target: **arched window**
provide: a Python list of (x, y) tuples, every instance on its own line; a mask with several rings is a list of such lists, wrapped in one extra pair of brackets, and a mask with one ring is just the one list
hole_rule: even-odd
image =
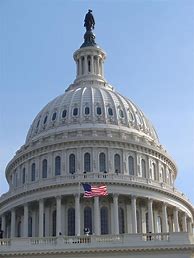
[(31, 181), (35, 181), (35, 172), (36, 168), (35, 167), (35, 163), (33, 163), (31, 167)]
[(120, 161), (120, 155), (119, 154), (115, 154), (114, 157), (114, 163), (115, 173), (120, 173), (121, 172)]
[(120, 109), (119, 112), (120, 117), (123, 118), (124, 118), (124, 114), (123, 110)]
[(68, 236), (74, 236), (75, 234), (75, 209), (73, 208), (69, 208), (68, 211)]
[(73, 111), (73, 116), (77, 116), (78, 114), (78, 108), (74, 108)]
[(62, 118), (65, 118), (67, 114), (67, 110), (65, 108), (62, 112)]
[(157, 180), (157, 175), (156, 168), (156, 164), (154, 163), (152, 163), (153, 176), (154, 178), (152, 179)]
[(91, 170), (90, 158), (90, 154), (89, 153), (85, 153), (84, 156), (84, 171), (86, 172), (90, 172)]
[(19, 221), (17, 225), (17, 237), (21, 237), (21, 221)]
[(85, 207), (84, 212), (84, 228), (88, 228), (90, 230), (90, 234), (92, 234), (92, 230), (93, 232), (92, 227), (92, 211), (90, 207)]
[(75, 155), (74, 154), (70, 154), (69, 159), (69, 172), (70, 174), (74, 174), (75, 172)]
[(48, 116), (46, 115), (44, 119), (44, 124), (46, 124)]
[(52, 236), (56, 236), (56, 210), (54, 210), (52, 214)]
[(47, 178), (47, 161), (45, 158), (42, 163), (42, 178)]
[(89, 55), (87, 58), (88, 68), (88, 72), (91, 72), (91, 59)]
[(129, 156), (128, 159), (128, 165), (129, 171), (129, 175), (134, 175), (134, 158), (131, 156)]
[(25, 168), (23, 168), (22, 173), (22, 183), (25, 184), (26, 178), (26, 172)]
[(61, 173), (61, 157), (59, 156), (58, 155), (55, 159), (55, 175), (60, 175)]
[(32, 237), (32, 218), (31, 215), (28, 219), (28, 237)]
[(81, 62), (82, 74), (84, 74), (85, 73), (84, 68), (84, 57), (81, 58)]
[(146, 233), (149, 233), (149, 225), (148, 216), (148, 212), (146, 212)]
[(89, 115), (90, 111), (89, 107), (85, 107), (85, 115)]
[(109, 233), (108, 220), (108, 208), (106, 207), (102, 207), (100, 211), (101, 225), (101, 234), (107, 234)]
[(142, 177), (145, 178), (146, 178), (146, 163), (144, 159), (141, 160), (141, 165)]
[(137, 223), (137, 233), (141, 233), (141, 223), (139, 211), (137, 209), (136, 213)]
[(108, 110), (108, 114), (109, 116), (113, 116), (113, 112), (112, 108), (109, 107)]
[(96, 111), (97, 113), (97, 115), (101, 115), (102, 113), (101, 107), (97, 107)]
[(40, 122), (40, 118), (37, 123), (37, 126), (36, 126), (38, 129)]
[(99, 168), (100, 172), (102, 172), (106, 171), (106, 160), (105, 153), (100, 153), (99, 158)]
[(123, 208), (119, 207), (119, 211), (118, 209), (119, 215), (119, 233), (121, 234), (125, 233), (125, 225), (124, 216), (124, 212)]
[(55, 111), (52, 116), (52, 121), (56, 120), (56, 117), (57, 113)]

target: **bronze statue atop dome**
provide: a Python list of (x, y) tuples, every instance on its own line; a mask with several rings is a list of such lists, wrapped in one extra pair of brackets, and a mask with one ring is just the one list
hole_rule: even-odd
[(94, 29), (95, 22), (94, 18), (92, 14), (92, 10), (90, 9), (89, 8), (88, 12), (85, 17), (84, 23), (84, 27), (86, 27), (86, 31), (92, 31), (90, 30)]
[(95, 41), (95, 34), (93, 32), (94, 27), (95, 23), (95, 22), (94, 18), (92, 14), (92, 10), (90, 9), (89, 9), (87, 14), (85, 16), (84, 22), (84, 26), (86, 29), (86, 31), (84, 35), (84, 42), (81, 46), (81, 48), (84, 47), (94, 46), (97, 47), (97, 45)]

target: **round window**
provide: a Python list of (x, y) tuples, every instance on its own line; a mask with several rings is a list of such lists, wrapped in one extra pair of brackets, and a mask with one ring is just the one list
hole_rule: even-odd
[(62, 114), (62, 118), (65, 118), (67, 114), (67, 110), (63, 110)]
[(85, 107), (85, 115), (89, 115), (90, 111), (89, 107)]
[(109, 116), (113, 116), (113, 112), (112, 107), (111, 109), (109, 106), (108, 111)]
[(56, 118), (56, 112), (54, 112), (52, 116), (52, 120), (53, 122)]
[(101, 115), (102, 114), (101, 107), (97, 107), (97, 115)]
[(124, 117), (124, 113), (123, 110), (119, 110), (119, 114), (122, 119)]
[(44, 119), (44, 124), (46, 124), (47, 120), (47, 114)]
[(73, 115), (76, 116), (78, 115), (78, 108), (74, 108), (73, 111)]

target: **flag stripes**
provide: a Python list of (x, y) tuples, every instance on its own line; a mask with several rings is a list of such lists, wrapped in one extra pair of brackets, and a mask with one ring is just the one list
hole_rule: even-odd
[(86, 184), (82, 184), (84, 189), (84, 196), (85, 198), (89, 198), (97, 196), (104, 196), (108, 195), (107, 188), (107, 186), (105, 185), (96, 186), (88, 184), (89, 183), (84, 183)]

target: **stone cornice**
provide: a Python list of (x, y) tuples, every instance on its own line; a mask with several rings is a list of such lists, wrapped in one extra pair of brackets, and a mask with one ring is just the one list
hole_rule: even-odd
[[(42, 194), (43, 191), (47, 191), (49, 189), (57, 189), (64, 188), (64, 186), (77, 186), (80, 182), (84, 182), (95, 183), (97, 184), (102, 182), (107, 184), (107, 186), (130, 186), (131, 188), (142, 189), (150, 190), (152, 192), (150, 193), (157, 192), (163, 194), (164, 196), (168, 196), (168, 198), (172, 198), (182, 203), (190, 210), (194, 217), (194, 209), (191, 203), (187, 200), (180, 196), (175, 192), (170, 191), (170, 189), (156, 187), (155, 185), (147, 184), (141, 182), (130, 180), (132, 181), (127, 181), (125, 178), (122, 180), (118, 178), (113, 180), (112, 178), (108, 179), (103, 177), (98, 179), (94, 178), (82, 178), (72, 179), (67, 182), (67, 179), (58, 181), (54, 181), (53, 184), (47, 185), (49, 184), (43, 184), (41, 185), (37, 183), (37, 187), (32, 188), (28, 190), (24, 186), (18, 194), (14, 190), (13, 195), (9, 196), (10, 195), (4, 197), (2, 196), (0, 200), (1, 204), (1, 207), (7, 204), (11, 201), (18, 200), (21, 198), (25, 197), (25, 202), (31, 201), (35, 201), (36, 197), (32, 200), (28, 198), (29, 195), (29, 197), (34, 193), (38, 193)], [(125, 195), (125, 189), (122, 189), (124, 190), (119, 192), (120, 195)], [(155, 201), (158, 198), (154, 198), (153, 195), (149, 195), (145, 197), (150, 197), (154, 199)], [(50, 195), (48, 195), (48, 198), (54, 195), (52, 193), (50, 190)], [(141, 198), (146, 196), (143, 196), (139, 195), (140, 199)], [(23, 204), (23, 199), (20, 204), (17, 205), (19, 205)], [(74, 192), (70, 193), (68, 194), (74, 194)], [(171, 200), (169, 200), (169, 205), (171, 202)], [(112, 174), (114, 178), (116, 176)], [(46, 183), (46, 179), (44, 183)]]

